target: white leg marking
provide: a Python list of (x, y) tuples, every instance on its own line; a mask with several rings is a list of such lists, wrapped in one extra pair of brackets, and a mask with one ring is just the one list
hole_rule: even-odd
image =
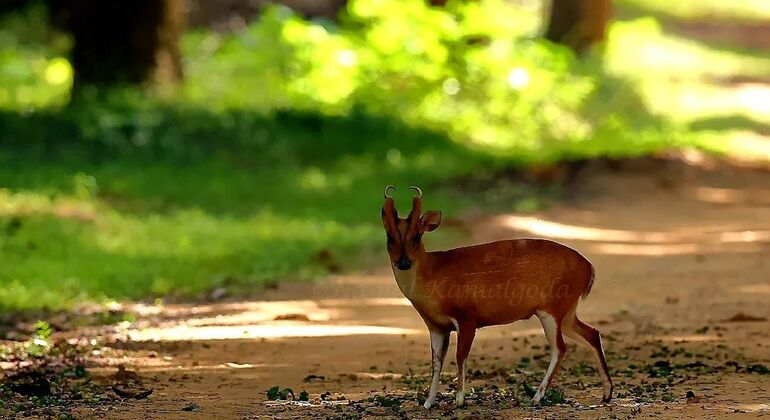
[(612, 392), (611, 389), (611, 378), (608, 377), (605, 371), (602, 367), (601, 362), (602, 355), (604, 354), (603, 344), (600, 335), (600, 349), (601, 353), (596, 349), (589, 345), (592, 349), (596, 357), (597, 361), (599, 365), (599, 370), (603, 385), (603, 398), (607, 401), (610, 397)]
[(533, 399), (533, 403), (537, 403), (543, 398), (552, 375), (561, 356), (557, 343), (557, 337), (558, 331), (557, 324), (553, 316), (546, 312), (538, 311), (536, 314), (540, 320), (542, 325), (551, 350), (551, 358), (550, 363), (544, 378)]
[(430, 408), (435, 401), (441, 372), (448, 347), (449, 335), (450, 334), (438, 331), (430, 331), (431, 346), (433, 358), (432, 363), (433, 372), (431, 385), (429, 390), (429, 394), (424, 404), (424, 408)]
[(456, 402), (457, 406), (461, 406), (464, 404), (465, 384), (465, 362), (463, 365), (458, 367), (459, 371), (458, 372), (458, 389), (456, 395)]

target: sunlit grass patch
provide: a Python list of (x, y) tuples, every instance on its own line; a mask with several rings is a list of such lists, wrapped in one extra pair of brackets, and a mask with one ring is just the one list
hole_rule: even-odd
[(697, 19), (705, 19), (717, 17), (724, 19), (729, 19), (747, 21), (763, 21), (770, 20), (770, 3), (764, 0), (682, 0), (678, 1), (660, 0), (617, 0), (618, 5), (625, 7), (633, 7), (643, 11), (692, 20)]
[[(138, 147), (124, 155), (110, 150), (108, 162), (101, 159), (102, 146), (94, 143), (54, 143), (49, 153), (57, 155), (75, 146), (80, 153), (51, 161), (48, 155), (19, 147), (14, 153), (0, 153), (0, 280), (0, 309), (61, 308), (92, 300), (135, 299), (200, 295), (221, 287), (234, 294), (256, 293), (266, 283), (280, 279), (310, 279), (356, 265), (359, 255), (376, 250), (383, 240), (379, 218), (383, 186), (393, 183), (400, 186), (401, 205), (409, 204), (406, 186), (416, 184), (425, 188), (427, 204), (450, 212), (472, 201), (435, 187), (451, 178), (479, 169), (479, 157), (430, 132), (397, 128), (379, 120), (355, 120), (315, 119), (303, 115), (275, 119), (244, 117), (263, 136), (270, 137), (269, 147), (255, 142), (253, 132), (219, 126), (230, 139), (216, 156), (205, 157), (195, 153), (168, 152), (159, 158)], [(189, 128), (188, 117), (159, 114)], [(184, 137), (189, 145), (206, 145), (207, 138), (197, 139), (194, 135)], [(140, 129), (164, 130), (163, 125)], [(360, 136), (368, 140), (361, 145), (355, 141)]]
[(5, 308), (46, 307), (58, 308), (80, 299), (119, 299), (169, 295), (180, 296), (204, 292), (214, 287), (240, 288), (245, 293), (250, 286), (255, 292), (268, 280), (287, 277), (306, 278), (322, 274), (326, 269), (313, 261), (313, 255), (323, 250), (334, 256), (347, 254), (358, 247), (372, 244), (375, 231), (371, 225), (347, 225), (339, 221), (305, 220), (268, 214), (259, 214), (245, 218), (216, 217), (196, 210), (177, 212), (167, 215), (153, 214), (141, 216), (123, 214), (110, 210), (88, 223), (45, 216), (37, 216), (13, 219), (5, 224), (18, 226), (1, 240), (4, 260), (0, 275), (6, 285), (0, 293), (0, 301)]
[[(0, 290), (0, 306), (7, 308), (44, 307), (61, 307), (82, 298), (141, 298), (148, 295), (181, 295), (198, 293), (220, 286), (258, 289), (267, 280), (286, 277), (306, 278), (324, 273), (325, 269), (312, 259), (315, 254), (323, 250), (333, 256), (348, 254), (358, 247), (372, 245), (375, 231), (374, 226), (356, 221), (348, 223), (325, 212), (309, 219), (295, 214), (281, 214), (263, 206), (247, 216), (214, 214), (197, 208), (136, 213), (113, 207), (98, 198), (86, 202), (70, 197), (54, 200), (30, 191), (12, 193), (5, 190), (2, 200), (6, 208), (0, 219), (3, 234), (0, 238), (3, 260), (0, 266), (0, 278), (6, 286)], [(59, 203), (72, 201), (89, 208), (89, 218), (72, 218), (59, 211)]]
[(693, 142), (703, 149), (717, 154), (733, 158), (741, 162), (765, 164), (770, 161), (770, 136), (766, 135), (761, 135), (754, 132), (745, 130), (732, 129), (730, 130), (706, 130), (692, 134), (696, 140)]
[(722, 49), (716, 49), (699, 42), (664, 33), (659, 22), (650, 16), (629, 21), (619, 21), (612, 24), (609, 32), (606, 59), (607, 70), (613, 74), (629, 76), (640, 81), (656, 81), (668, 79), (684, 80), (729, 78), (739, 76), (766, 77), (770, 72), (770, 53), (764, 52), (731, 51)]
[(646, 107), (654, 114), (666, 118), (681, 130), (678, 146), (694, 147), (723, 155), (751, 161), (767, 161), (767, 130), (762, 128), (770, 124), (770, 111), (766, 105), (770, 99), (770, 90), (764, 82), (770, 73), (770, 52), (731, 51), (664, 33), (659, 23), (650, 17), (629, 21), (616, 22), (612, 26), (606, 52), (607, 69), (611, 73), (635, 80)]

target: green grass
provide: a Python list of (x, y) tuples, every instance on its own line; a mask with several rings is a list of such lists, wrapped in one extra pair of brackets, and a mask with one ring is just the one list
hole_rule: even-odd
[[(196, 294), (223, 285), (240, 294), (258, 290), (267, 281), (287, 278), (304, 279), (324, 274), (330, 261), (315, 257), (323, 251), (330, 252), (335, 264), (350, 268), (363, 250), (377, 250), (383, 239), (379, 218), (383, 186), (390, 183), (398, 185), (401, 211), (408, 211), (408, 184), (424, 186), (427, 206), (442, 208), (450, 214), (469, 202), (441, 185), (445, 181), (478, 168), (483, 159), (430, 131), (411, 129), (385, 120), (362, 117), (341, 118), (286, 114), (276, 119), (242, 113), (216, 116), (211, 122), (223, 137), (237, 138), (236, 129), (214, 121), (230, 118), (265, 137), (266, 144), (217, 146), (207, 158), (208, 138), (186, 138), (187, 154), (173, 154), (134, 149), (124, 154), (95, 145), (86, 146), (65, 140), (47, 145), (45, 151), (18, 146), (13, 153), (0, 153), (0, 278), (5, 286), (0, 289), (0, 307), (6, 310), (43, 307), (58, 308), (93, 299), (131, 299)], [(189, 115), (174, 120), (173, 124), (193, 123)], [(45, 125), (64, 124), (55, 113)], [(21, 117), (6, 114), (5, 123)]]

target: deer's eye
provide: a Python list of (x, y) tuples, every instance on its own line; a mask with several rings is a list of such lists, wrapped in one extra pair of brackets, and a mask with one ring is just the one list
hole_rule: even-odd
[(416, 235), (412, 238), (412, 242), (415, 246), (419, 245), (420, 240), (421, 238), (419, 234), (417, 235)]
[(385, 236), (387, 237), (387, 242), (388, 244), (392, 244), (395, 241), (394, 238), (390, 235)]

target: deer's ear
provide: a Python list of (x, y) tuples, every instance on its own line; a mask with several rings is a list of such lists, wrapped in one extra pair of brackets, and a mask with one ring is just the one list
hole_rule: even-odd
[(384, 203), (382, 210), (382, 219), (384, 227), (387, 229), (395, 228), (396, 223), (398, 219), (398, 215), (393, 198), (387, 198)]
[(430, 210), (423, 214), (420, 220), (421, 228), (426, 232), (430, 232), (438, 228), (441, 222), (442, 216), (441, 211), (434, 210)]

